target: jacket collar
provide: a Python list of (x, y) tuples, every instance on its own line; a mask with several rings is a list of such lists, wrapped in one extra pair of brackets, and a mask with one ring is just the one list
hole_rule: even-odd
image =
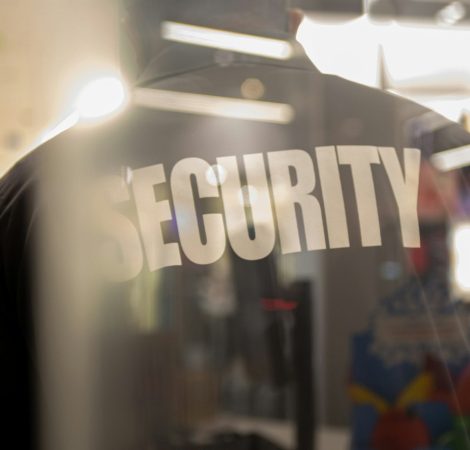
[(148, 65), (141, 75), (137, 78), (136, 86), (148, 86), (163, 79), (205, 68), (229, 66), (233, 64), (250, 64), (265, 65), (273, 67), (279, 67), (301, 69), (318, 72), (318, 70), (312, 63), (306, 55), (300, 44), (295, 41), (290, 41), (294, 51), (292, 57), (286, 60), (280, 60), (244, 54), (236, 52), (202, 47), (193, 45), (174, 43), (167, 45)]

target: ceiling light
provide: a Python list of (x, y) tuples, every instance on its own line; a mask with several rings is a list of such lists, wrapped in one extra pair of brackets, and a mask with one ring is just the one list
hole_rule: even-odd
[(470, 165), (470, 146), (464, 146), (459, 148), (451, 149), (447, 150), (436, 153), (431, 156), (431, 161), (434, 166), (439, 170), (444, 171), (449, 171), (454, 170)]
[(98, 78), (90, 82), (83, 87), (79, 93), (76, 103), (76, 107), (81, 119), (90, 120), (102, 118), (113, 114), (123, 108), (126, 102), (127, 96), (126, 89), (122, 80), (114, 76), (108, 76), (106, 77)]
[(454, 226), (452, 233), (451, 248), (451, 280), (454, 292), (457, 296), (469, 298), (470, 296), (470, 223), (461, 223)]
[(162, 37), (167, 40), (206, 47), (226, 50), (276, 59), (285, 60), (290, 58), (293, 54), (293, 50), (292, 46), (288, 41), (245, 34), (175, 22), (165, 21), (162, 25)]
[(134, 91), (134, 103), (139, 106), (156, 109), (183, 113), (204, 115), (236, 119), (282, 124), (289, 124), (293, 119), (295, 114), (292, 106), (287, 104), (270, 102), (247, 100), (242, 99), (190, 93), (146, 88), (139, 88)]

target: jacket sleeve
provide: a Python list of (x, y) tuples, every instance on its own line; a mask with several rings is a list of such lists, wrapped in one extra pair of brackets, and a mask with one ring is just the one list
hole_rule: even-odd
[(34, 448), (35, 442), (34, 433), (35, 403), (35, 384), (33, 300), (34, 289), (32, 268), (34, 256), (34, 202), (33, 198), (34, 188), (33, 178), (27, 161), (21, 161), (0, 182), (0, 358), (1, 362), (0, 379), (0, 402), (4, 411), (2, 429), (2, 441), (15, 442), (17, 448)]

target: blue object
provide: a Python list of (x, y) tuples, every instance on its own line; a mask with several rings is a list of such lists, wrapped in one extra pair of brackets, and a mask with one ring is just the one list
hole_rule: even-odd
[(371, 438), (375, 427), (379, 417), (379, 415), (374, 407), (370, 405), (357, 405), (353, 407), (352, 416), (352, 442), (351, 446), (353, 450), (369, 449), (371, 445)]
[(436, 441), (441, 436), (445, 433), (451, 431), (453, 426), (453, 417), (449, 407), (447, 404), (440, 402), (424, 402), (415, 404), (409, 409), (420, 418), (426, 425), (432, 441)]

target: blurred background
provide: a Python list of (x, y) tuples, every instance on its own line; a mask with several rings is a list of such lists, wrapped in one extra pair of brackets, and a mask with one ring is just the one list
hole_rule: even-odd
[(62, 0), (1, 0), (0, 5), (0, 169), (1, 173), (37, 142), (44, 134), (69, 113), (82, 86), (102, 72), (119, 72), (117, 2), (110, 0), (80, 0), (76, 1)]
[[(89, 117), (100, 116), (100, 111), (118, 107), (113, 101), (125, 102), (126, 82), (120, 71), (120, 1), (114, 0), (0, 0), (0, 174), (40, 143), (75, 123), (78, 119), (75, 113), (77, 107)], [(467, 55), (470, 42), (470, 0), (454, 1), (432, 0), (296, 0), (291, 5), (305, 10), (305, 16), (296, 37), (320, 72), (336, 75), (358, 83), (392, 92), (420, 103), (465, 126), (470, 132), (470, 59)], [(316, 388), (320, 392), (318, 410), (320, 421), (330, 425), (326, 448), (346, 448), (348, 441), (349, 404), (345, 395), (349, 348), (335, 343), (345, 329), (360, 329), (364, 324), (359, 312), (348, 314), (336, 314), (344, 305), (340, 301), (330, 305), (330, 317), (342, 317), (347, 324), (336, 323), (336, 329), (318, 323), (324, 334), (316, 345), (321, 348), (321, 339), (332, 343), (330, 348), (337, 348), (334, 353), (317, 353), (316, 359), (328, 361), (317, 370)], [(384, 280), (393, 279), (396, 266), (383, 265)], [(467, 227), (460, 248), (463, 254), (469, 249), (470, 235)], [(316, 284), (319, 291), (330, 288), (336, 282), (330, 280)], [(108, 90), (112, 95), (97, 99), (94, 93)], [(468, 273), (470, 262), (467, 256), (463, 270)], [(341, 363), (341, 370), (337, 370), (336, 361)]]
[[(299, 30), (298, 37), (310, 57), (322, 72), (335, 74), (360, 83), (392, 91), (420, 102), (454, 120), (463, 120), (470, 105), (470, 60), (466, 57), (470, 35), (470, 1), (428, 0), (298, 0), (292, 5), (306, 10), (306, 18)], [(102, 75), (119, 74), (119, 37), (118, 0), (1, 0), (0, 8), (0, 173), (4, 172), (8, 167), (69, 114), (80, 91), (89, 81)]]

